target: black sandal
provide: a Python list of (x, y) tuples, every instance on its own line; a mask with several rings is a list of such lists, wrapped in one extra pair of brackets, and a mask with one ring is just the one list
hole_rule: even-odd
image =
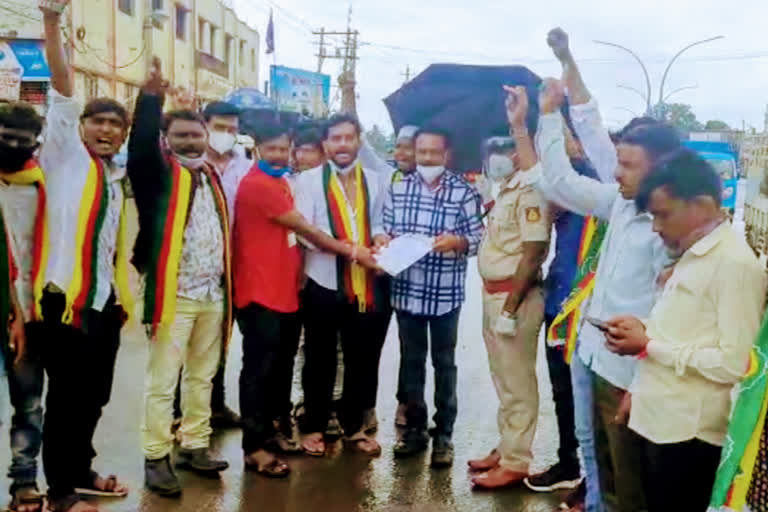
[(37, 512), (43, 512), (44, 508), (44, 500), (36, 485), (32, 484), (28, 485), (21, 485), (12, 489), (11, 494), (11, 502), (8, 509), (12, 512), (16, 512), (20, 506), (37, 506)]

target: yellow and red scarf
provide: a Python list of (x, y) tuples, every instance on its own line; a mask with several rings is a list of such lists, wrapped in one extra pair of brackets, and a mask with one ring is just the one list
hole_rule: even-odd
[[(167, 339), (170, 327), (175, 317), (179, 267), (181, 260), (184, 233), (186, 228), (194, 191), (192, 172), (185, 168), (174, 158), (170, 158), (170, 172), (158, 176), (162, 187), (160, 215), (155, 217), (151, 240), (152, 254), (157, 254), (157, 261), (147, 270), (144, 300), (143, 323), (149, 327), (149, 334), (152, 339)], [(226, 199), (217, 175), (206, 166), (203, 171), (207, 177), (207, 181), (213, 193), (219, 215), (224, 238), (225, 302), (224, 343), (228, 343), (231, 334), (232, 318), (232, 292), (230, 238)]]
[(576, 348), (577, 336), (581, 318), (581, 307), (584, 302), (592, 293), (595, 283), (595, 275), (600, 251), (607, 228), (607, 224), (600, 222), (597, 218), (589, 216), (584, 221), (577, 259), (577, 271), (572, 286), (572, 291), (562, 306), (561, 310), (552, 323), (547, 333), (547, 339), (550, 346), (564, 343), (565, 347), (564, 352), (565, 361), (570, 364)]
[[(354, 221), (350, 216), (346, 198), (340, 181), (336, 173), (331, 170), (330, 165), (326, 164), (323, 170), (323, 181), (330, 224), (333, 236), (340, 241), (348, 241), (366, 247), (372, 247), (370, 216), (369, 193), (367, 182), (359, 161), (354, 169), (356, 184), (356, 191), (354, 201), (354, 206), (356, 214)], [(360, 312), (365, 312), (374, 307), (374, 276), (372, 272), (355, 262), (350, 262), (341, 257), (337, 257), (337, 271), (339, 291), (343, 293), (350, 303), (357, 301)]]
[(44, 172), (34, 160), (29, 160), (21, 171), (13, 173), (0, 173), (0, 179), (10, 184), (21, 185), (34, 185), (37, 190), (37, 202), (34, 228), (31, 279), (33, 290), (34, 303), (32, 313), (32, 319), (36, 321), (42, 320), (42, 315), (40, 303), (42, 296), (49, 251), (50, 250), (48, 233), (47, 200)]
[[(66, 308), (62, 319), (64, 323), (88, 331), (88, 315), (83, 314), (92, 309), (98, 285), (98, 243), (109, 203), (109, 186), (107, 172), (102, 159), (92, 155), (89, 169), (80, 205), (76, 235), (76, 250), (73, 276), (66, 294)], [(134, 306), (134, 302), (130, 289), (128, 273), (127, 228), (125, 209), (125, 197), (122, 203), (117, 240), (115, 271), (115, 282), (119, 301), (127, 314), (131, 316)]]

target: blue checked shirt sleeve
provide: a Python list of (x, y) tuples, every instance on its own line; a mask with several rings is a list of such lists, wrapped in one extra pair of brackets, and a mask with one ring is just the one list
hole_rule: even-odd
[(463, 236), (467, 239), (469, 244), (467, 253), (467, 257), (476, 256), (484, 233), (484, 226), (482, 222), (482, 200), (480, 195), (471, 187), (465, 196), (462, 207), (462, 214), (459, 220), (456, 234)]
[(385, 194), (384, 204), (382, 212), (382, 223), (384, 232), (391, 236), (394, 230), (394, 220), (393, 193), (392, 187), (390, 184)]

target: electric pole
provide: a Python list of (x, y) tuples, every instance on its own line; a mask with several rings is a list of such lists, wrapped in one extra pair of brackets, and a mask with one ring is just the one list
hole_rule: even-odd
[(325, 28), (321, 27), (320, 31), (312, 31), (313, 35), (319, 35), (319, 42), (315, 43), (319, 46), (318, 52), (315, 56), (318, 57), (317, 73), (322, 73), (322, 66), (325, 59), (327, 55), (326, 54), (325, 45), (326, 47), (325, 34), (326, 36)]
[[(312, 33), (320, 37), (318, 54), (318, 72), (322, 72), (322, 65), (325, 59), (332, 59), (343, 60), (342, 70), (338, 79), (338, 83), (342, 93), (341, 106), (341, 111), (347, 113), (356, 113), (356, 95), (355, 91), (356, 79), (356, 63), (359, 58), (357, 53), (359, 44), (359, 32), (351, 28), (352, 7), (348, 12), (348, 23), (346, 31), (327, 31), (323, 28)], [(326, 36), (344, 36), (343, 46), (337, 47), (335, 53), (327, 52), (325, 48), (327, 44)]]

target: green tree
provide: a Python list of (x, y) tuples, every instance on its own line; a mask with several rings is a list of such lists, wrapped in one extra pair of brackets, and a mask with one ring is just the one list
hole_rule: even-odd
[(730, 130), (730, 126), (726, 122), (719, 120), (710, 120), (706, 122), (705, 127), (706, 130), (711, 130), (715, 131), (720, 130)]
[(704, 127), (697, 119), (690, 105), (677, 103), (667, 103), (658, 105), (656, 108), (658, 114), (658, 118), (665, 120), (683, 132), (687, 132), (700, 130)]
[(378, 125), (374, 124), (371, 129), (366, 132), (365, 135), (368, 142), (379, 155), (386, 158), (391, 152), (393, 148), (392, 139), (393, 139), (392, 135), (387, 135), (382, 131)]

